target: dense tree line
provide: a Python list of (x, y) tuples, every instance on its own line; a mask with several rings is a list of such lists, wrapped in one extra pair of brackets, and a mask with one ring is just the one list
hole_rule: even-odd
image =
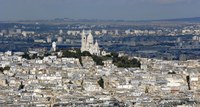
[(82, 56), (91, 56), (96, 63), (97, 65), (101, 65), (105, 64), (102, 62), (105, 60), (109, 60), (109, 59), (113, 60), (113, 64), (117, 66), (118, 67), (124, 67), (122, 68), (131, 67), (140, 67), (141, 64), (140, 63), (137, 59), (133, 58), (134, 59), (128, 59), (128, 57), (126, 56), (119, 57), (118, 53), (112, 52), (111, 55), (103, 56), (101, 56), (91, 55), (89, 52), (85, 51), (81, 53), (82, 52), (78, 49), (76, 49), (75, 52), (72, 52), (68, 50), (64, 50), (62, 51), (63, 53), (63, 57), (68, 57), (79, 58), (81, 64), (82, 64), (81, 57)]
[(141, 65), (140, 61), (139, 61), (136, 59), (135, 58), (131, 59), (130, 60), (127, 56), (123, 56), (121, 57), (113, 57), (113, 62), (115, 66), (116, 64), (116, 66), (125, 68), (132, 67), (140, 67)]

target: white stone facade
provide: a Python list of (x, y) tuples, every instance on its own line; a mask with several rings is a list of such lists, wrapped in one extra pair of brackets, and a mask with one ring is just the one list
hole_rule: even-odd
[(89, 54), (100, 55), (100, 50), (97, 40), (94, 44), (94, 42), (93, 36), (90, 32), (87, 37), (85, 33), (83, 30), (81, 37), (82, 35), (81, 46), (81, 52), (87, 51), (91, 53)]

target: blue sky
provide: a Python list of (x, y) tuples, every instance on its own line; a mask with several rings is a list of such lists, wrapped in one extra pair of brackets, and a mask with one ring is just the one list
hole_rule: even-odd
[(23, 20), (46, 19), (63, 18), (86, 19), (113, 19), (134, 20), (140, 20), (161, 19), (176, 18), (195, 17), (200, 16), (200, 0), (0, 0), (0, 21), (9, 20)]

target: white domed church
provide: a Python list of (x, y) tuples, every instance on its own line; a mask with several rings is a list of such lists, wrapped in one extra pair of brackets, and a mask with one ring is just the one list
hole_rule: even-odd
[(93, 37), (91, 33), (87, 34), (89, 35), (87, 37), (85, 33), (84, 31), (84, 29), (81, 35), (82, 36), (81, 45), (81, 52), (87, 51), (91, 53), (89, 54), (93, 54), (99, 56), (100, 54), (100, 49), (97, 41), (96, 40), (94, 44), (94, 40)]

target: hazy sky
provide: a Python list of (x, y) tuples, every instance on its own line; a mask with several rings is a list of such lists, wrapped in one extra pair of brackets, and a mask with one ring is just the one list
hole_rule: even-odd
[(64, 18), (87, 19), (116, 19), (133, 20), (137, 20), (160, 19), (174, 18), (187, 17), (193, 17), (200, 16), (200, 0), (0, 0), (0, 21), (7, 20), (16, 20), (23, 19), (21, 20), (28, 19), (26, 20), (35, 19), (45, 19)]

